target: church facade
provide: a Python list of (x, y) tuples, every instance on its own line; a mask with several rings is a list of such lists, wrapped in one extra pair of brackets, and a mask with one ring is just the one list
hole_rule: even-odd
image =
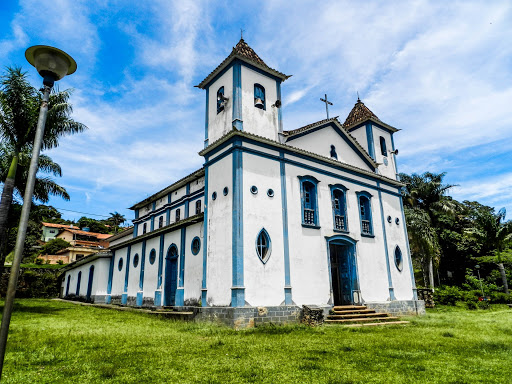
[(215, 317), (228, 322), (253, 322), (252, 317), (276, 314), (276, 321), (296, 319), (302, 305), (317, 305), (327, 309), (337, 305), (361, 304), (395, 313), (420, 313), (424, 303), (417, 298), (401, 195), (402, 186), (397, 177), (393, 136), (398, 130), (382, 121), (359, 100), (343, 123), (336, 118), (327, 119), (293, 130), (283, 131), (281, 111), (281, 85), (289, 76), (271, 68), (241, 39), (228, 57), (197, 86), (206, 92), (205, 134), (204, 147), (199, 153), (205, 160), (202, 168), (131, 207), (135, 214), (133, 233), (110, 243), (110, 249), (74, 263), (66, 267), (62, 287), (62, 297), (85, 296), (91, 301), (145, 307), (196, 307), (205, 319)]

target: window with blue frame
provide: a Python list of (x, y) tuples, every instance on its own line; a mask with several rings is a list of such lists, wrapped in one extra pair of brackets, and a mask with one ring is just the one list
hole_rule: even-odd
[(343, 186), (338, 184), (336, 185), (330, 185), (331, 191), (332, 206), (333, 212), (334, 230), (339, 231), (348, 232), (347, 220), (346, 199), (346, 193), (347, 189)]
[(299, 176), (301, 187), (302, 220), (302, 225), (308, 226), (317, 227), (319, 222), (318, 217), (318, 209), (317, 188), (318, 180), (311, 176)]
[(201, 212), (201, 200), (197, 200), (195, 205), (196, 209), (196, 214), (200, 214)]
[(147, 231), (147, 223), (144, 223), (143, 226), (143, 233), (144, 235)]
[(383, 156), (387, 156), (387, 151), (386, 142), (384, 137), (380, 136), (380, 143), (381, 153)]
[(158, 226), (160, 229), (163, 225), (163, 216), (160, 216), (159, 218), (159, 222)]
[(364, 192), (357, 192), (360, 213), (361, 227), (361, 231), (363, 235), (373, 236), (373, 229), (371, 211), (371, 194)]
[(254, 106), (260, 109), (266, 110), (265, 95), (265, 90), (263, 86), (259, 84), (254, 84)]
[(176, 209), (175, 216), (175, 220), (176, 222), (180, 221), (180, 209), (178, 209), (180, 208)]
[(265, 264), (268, 260), (270, 256), (271, 252), (271, 242), (270, 237), (267, 231), (263, 228), (259, 233), (256, 240), (256, 248), (257, 254), (261, 261)]
[(217, 114), (224, 110), (225, 103), (224, 100), (224, 87), (221, 87), (217, 92)]

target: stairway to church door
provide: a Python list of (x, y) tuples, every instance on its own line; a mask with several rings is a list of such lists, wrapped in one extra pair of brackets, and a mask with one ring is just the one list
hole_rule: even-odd
[(357, 289), (357, 276), (355, 268), (355, 259), (353, 254), (351, 245), (332, 244), (331, 242), (330, 247), (331, 277), (332, 289), (333, 293), (334, 305), (347, 305), (354, 304), (353, 292)]

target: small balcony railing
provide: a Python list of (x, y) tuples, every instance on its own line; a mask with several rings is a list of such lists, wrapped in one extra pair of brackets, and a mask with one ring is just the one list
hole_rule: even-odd
[(311, 225), (315, 225), (315, 211), (311, 209), (306, 209), (305, 207), (304, 212), (304, 224)]
[(335, 229), (338, 230), (344, 231), (346, 230), (345, 221), (345, 217), (340, 215), (335, 215)]
[(372, 234), (370, 221), (366, 220), (362, 220), (362, 233), (365, 234), (370, 235)]

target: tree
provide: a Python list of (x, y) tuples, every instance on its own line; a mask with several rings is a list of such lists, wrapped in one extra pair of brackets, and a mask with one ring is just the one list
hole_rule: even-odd
[(107, 220), (113, 225), (115, 229), (115, 233), (117, 233), (119, 228), (119, 225), (125, 222), (126, 220), (124, 216), (120, 214), (117, 211), (113, 213), (110, 213), (111, 217), (108, 219)]
[(41, 254), (44, 255), (51, 255), (55, 254), (59, 251), (68, 247), (72, 244), (60, 238), (54, 238), (44, 245), (41, 249)]
[(467, 233), (478, 240), (481, 244), (482, 261), (492, 261), (497, 265), (500, 273), (505, 293), (509, 295), (508, 283), (504, 266), (504, 257), (503, 252), (512, 242), (512, 221), (502, 222), (503, 216), (496, 213), (482, 210), (478, 212), (473, 227), (468, 229)]
[[(3, 266), (6, 237), (8, 213), (11, 205), (20, 155), (23, 151), (31, 149), (34, 140), (42, 97), (42, 93), (29, 84), (26, 73), (18, 67), (13, 68), (7, 67), (5, 75), (1, 77), (0, 88), (0, 137), (3, 143), (12, 149), (9, 161), (9, 168), (4, 183), (0, 205), (0, 266)], [(45, 132), (43, 138), (42, 149), (49, 149), (58, 146), (59, 137), (84, 131), (88, 127), (71, 119), (72, 107), (68, 101), (71, 94), (71, 90), (60, 91), (54, 91), (50, 96)]]
[(96, 233), (108, 234), (109, 232), (108, 228), (100, 221), (91, 218), (85, 217), (81, 217), (77, 222), (77, 224), (81, 229), (85, 227), (89, 228), (90, 233), (91, 232)]
[(408, 216), (407, 221), (411, 241), (416, 247), (411, 250), (413, 255), (417, 256), (420, 260), (423, 268), (428, 276), (428, 285), (434, 288), (434, 280), (433, 267), (434, 261), (439, 261), (440, 255), (440, 251), (437, 230), (436, 232), (439, 214), (454, 211), (454, 201), (446, 196), (447, 191), (455, 185), (444, 184), (442, 183), (445, 173), (434, 174), (434, 173), (426, 172), (420, 175), (416, 174), (409, 175), (405, 174), (400, 174), (401, 181), (405, 183), (407, 188), (403, 190), (404, 202)]

